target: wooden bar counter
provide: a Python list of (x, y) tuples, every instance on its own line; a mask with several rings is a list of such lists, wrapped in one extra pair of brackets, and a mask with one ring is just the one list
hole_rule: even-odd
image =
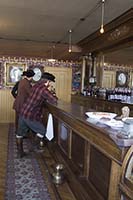
[[(119, 184), (120, 180), (122, 163), (127, 151), (133, 143), (133, 139), (123, 139), (117, 138), (117, 131), (113, 130), (106, 125), (102, 125), (100, 122), (96, 124), (89, 122), (84, 112), (90, 111), (86, 107), (71, 103), (66, 103), (59, 101), (57, 105), (46, 103), (47, 110), (52, 114), (54, 118), (55, 140), (55, 149), (52, 151), (58, 161), (64, 164), (65, 168), (65, 172), (66, 178), (73, 192), (78, 200), (120, 200), (119, 188)], [(59, 152), (60, 156), (58, 158)]]
[(77, 95), (73, 95), (71, 96), (71, 100), (74, 104), (75, 103), (85, 106), (89, 108), (92, 108), (96, 110), (97, 111), (101, 111), (114, 112), (118, 114), (121, 114), (121, 108), (124, 106), (128, 106), (130, 110), (130, 116), (133, 116), (133, 102), (132, 104), (124, 103), (113, 101), (109, 101), (104, 98), (100, 97), (89, 96)]

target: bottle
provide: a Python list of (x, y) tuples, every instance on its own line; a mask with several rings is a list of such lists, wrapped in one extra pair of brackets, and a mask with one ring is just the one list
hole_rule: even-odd
[(83, 95), (86, 96), (87, 96), (87, 92), (86, 89), (83, 89)]

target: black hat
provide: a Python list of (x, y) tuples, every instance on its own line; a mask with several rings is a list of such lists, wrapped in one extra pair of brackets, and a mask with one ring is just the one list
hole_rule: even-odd
[(26, 71), (23, 71), (23, 72), (21, 76), (26, 76)]
[(46, 72), (43, 73), (41, 78), (44, 79), (51, 80), (49, 81), (55, 82), (55, 76), (53, 74)]
[(28, 71), (24, 71), (22, 75), (23, 76), (25, 76), (29, 78), (34, 76), (35, 74), (36, 73), (32, 70), (26, 70)]

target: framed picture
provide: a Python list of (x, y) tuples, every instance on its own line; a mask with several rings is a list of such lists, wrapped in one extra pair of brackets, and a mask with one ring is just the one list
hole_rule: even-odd
[(26, 68), (26, 64), (24, 63), (17, 62), (13, 62), (11, 63), (6, 63), (5, 69), (6, 73), (6, 84), (7, 86), (11, 86), (15, 84), (15, 83), (21, 79), (21, 76), (24, 70), (25, 72)]
[(35, 74), (33, 78), (33, 82), (34, 81), (36, 82), (40, 80), (42, 75), (42, 71), (39, 67), (35, 67), (34, 69), (33, 67), (33, 70)]
[(116, 86), (119, 87), (128, 87), (128, 72), (122, 71), (117, 71), (116, 74)]
[(34, 83), (40, 80), (44, 71), (44, 66), (40, 64), (35, 64), (37, 65), (31, 65), (27, 66), (29, 70), (30, 69), (32, 70), (36, 73), (35, 74), (33, 77), (33, 81)]

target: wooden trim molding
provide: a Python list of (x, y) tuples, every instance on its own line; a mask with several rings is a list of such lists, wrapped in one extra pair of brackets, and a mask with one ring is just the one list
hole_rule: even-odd
[(87, 37), (81, 41), (76, 45), (80, 46), (83, 50), (82, 53), (89, 52), (94, 52), (95, 54), (101, 51), (103, 51), (103, 52), (111, 49), (116, 48), (116, 44), (119, 49), (121, 45), (125, 45), (125, 47), (133, 45), (133, 28), (132, 24), (133, 14), (133, 7), (126, 12), (108, 24), (104, 26), (105, 28), (105, 33), (101, 35), (99, 31), (99, 30)]

